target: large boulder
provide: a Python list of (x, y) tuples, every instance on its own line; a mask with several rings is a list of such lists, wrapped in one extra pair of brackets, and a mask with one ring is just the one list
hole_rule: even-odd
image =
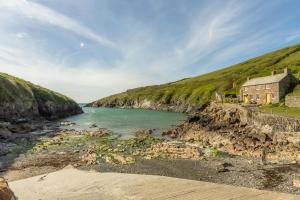
[(8, 184), (4, 178), (0, 177), (0, 200), (14, 200), (16, 199), (13, 193), (10, 189), (8, 185)]

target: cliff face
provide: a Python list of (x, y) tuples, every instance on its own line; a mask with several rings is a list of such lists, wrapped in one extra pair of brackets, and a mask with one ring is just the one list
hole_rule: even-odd
[(19, 119), (33, 119), (42, 117), (48, 119), (54, 119), (64, 117), (71, 115), (82, 113), (82, 109), (80, 107), (76, 102), (69, 98), (65, 96), (55, 92), (15, 77), (6, 74), (0, 73), (0, 121), (16, 121)]
[(108, 107), (129, 108), (139, 108), (155, 110), (167, 111), (178, 112), (189, 112), (193, 110), (195, 110), (200, 106), (194, 106), (196, 105), (180, 102), (175, 102), (167, 104), (166, 103), (154, 102), (150, 100), (144, 99), (146, 100), (129, 100), (115, 99), (111, 101), (96, 101), (86, 105), (89, 107)]

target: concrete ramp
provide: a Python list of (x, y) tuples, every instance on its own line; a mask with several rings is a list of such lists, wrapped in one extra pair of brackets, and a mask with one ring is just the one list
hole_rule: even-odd
[(116, 173), (105, 173), (82, 171), (75, 169), (64, 169), (56, 172), (20, 180), (9, 183), (10, 186), (19, 200), (169, 200), (257, 200), (300, 200), (299, 196), (240, 187), (196, 181), (166, 177), (145, 175), (124, 174)]

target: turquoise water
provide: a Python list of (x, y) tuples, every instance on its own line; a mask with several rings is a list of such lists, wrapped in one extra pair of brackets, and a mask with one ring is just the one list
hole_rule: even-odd
[(74, 122), (77, 124), (69, 128), (80, 129), (85, 129), (89, 130), (92, 124), (96, 124), (100, 128), (107, 128), (113, 131), (113, 132), (127, 136), (133, 135), (136, 131), (143, 129), (155, 129), (157, 133), (167, 129), (179, 123), (186, 119), (186, 115), (182, 113), (168, 112), (157, 111), (141, 109), (131, 109), (109, 108), (91, 108), (83, 107), (84, 114), (73, 116), (66, 119), (69, 121)]

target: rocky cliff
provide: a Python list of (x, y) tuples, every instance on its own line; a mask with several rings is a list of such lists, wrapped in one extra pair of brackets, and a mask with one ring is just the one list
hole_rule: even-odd
[(200, 107), (193, 104), (185, 103), (179, 101), (177, 102), (173, 102), (168, 104), (160, 102), (154, 102), (150, 100), (146, 99), (142, 100), (134, 99), (136, 100), (124, 100), (116, 98), (116, 99), (108, 101), (102, 100), (93, 102), (89, 104), (86, 105), (89, 107), (108, 107), (129, 108), (139, 108), (155, 110), (167, 111), (180, 112), (189, 112), (193, 110), (195, 110)]
[(234, 154), (238, 154), (256, 156), (264, 156), (277, 159), (300, 160), (300, 118), (292, 118), (262, 113), (259, 112), (253, 108), (248, 108), (233, 104), (218, 104), (212, 103), (203, 110), (190, 115), (188, 121), (162, 134), (167, 135), (175, 138), (179, 138), (184, 140), (197, 142), (206, 147), (210, 147), (220, 149)]
[(82, 109), (80, 107), (76, 102), (69, 98), (65, 96), (55, 92), (39, 86), (18, 78), (8, 75), (9, 74), (0, 73), (0, 121), (17, 121), (21, 119), (34, 119), (39, 118), (54, 119), (64, 117), (71, 115), (82, 113)]

